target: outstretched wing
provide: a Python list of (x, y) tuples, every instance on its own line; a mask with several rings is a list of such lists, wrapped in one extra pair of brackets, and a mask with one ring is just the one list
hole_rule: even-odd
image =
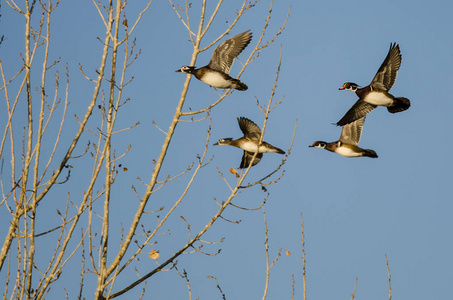
[(245, 137), (249, 138), (250, 140), (254, 140), (258, 141), (260, 139), (261, 133), (261, 129), (252, 121), (244, 117), (239, 117), (238, 120), (239, 126)]
[(366, 114), (367, 114), (376, 108), (377, 106), (366, 102), (360, 99), (346, 112), (346, 114), (335, 124), (338, 126), (343, 126), (351, 123), (361, 118), (366, 116)]
[(228, 74), (235, 58), (241, 53), (250, 42), (252, 38), (252, 34), (249, 30), (245, 32), (237, 35), (227, 40), (217, 47), (214, 51), (211, 60), (208, 65), (211, 68)]
[[(255, 154), (256, 153), (252, 152), (244, 151), (242, 158), (241, 163), (239, 168), (248, 168), (249, 165), (252, 160), (252, 159)], [(263, 155), (263, 153), (258, 153), (252, 163), (252, 167), (253, 166), (259, 163)]]
[(396, 79), (398, 70), (399, 70), (401, 63), (402, 57), (400, 53), (399, 45), (395, 43), (390, 44), (390, 48), (387, 56), (377, 72), (370, 85), (374, 88), (381, 89), (379, 90), (389, 91), (393, 85)]
[(339, 141), (343, 143), (357, 146), (360, 140), (363, 127), (365, 120), (366, 116), (361, 118), (351, 123), (344, 126), (343, 126), (341, 135)]

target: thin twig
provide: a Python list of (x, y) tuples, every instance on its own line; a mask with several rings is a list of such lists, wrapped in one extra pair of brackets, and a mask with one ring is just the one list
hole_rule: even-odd
[(386, 262), (388, 277), (388, 292), (389, 300), (391, 300), (392, 296), (391, 295), (391, 276), (389, 266), (387, 255), (386, 253), (385, 255)]
[(306, 285), (306, 268), (305, 249), (305, 241), (304, 228), (303, 217), (302, 213), (300, 213), (301, 223), (301, 233), (302, 253), (302, 261), (303, 281), (303, 292), (304, 298), (302, 299), (306, 300), (307, 299), (306, 290), (307, 292)]
[(358, 279), (356, 276), (355, 284), (353, 292), (351, 296), (351, 300), (353, 300), (355, 298), (355, 294), (357, 286)]

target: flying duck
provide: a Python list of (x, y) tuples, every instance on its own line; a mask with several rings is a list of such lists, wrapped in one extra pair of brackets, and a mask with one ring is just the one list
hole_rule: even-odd
[(193, 66), (184, 66), (175, 71), (178, 72), (185, 73), (194, 75), (196, 78), (209, 85), (216, 88), (230, 89), (231, 88), (243, 91), (248, 89), (247, 85), (239, 80), (229, 76), (229, 72), (234, 60), (245, 48), (250, 42), (252, 38), (252, 33), (248, 30), (225, 41), (214, 50), (211, 60), (208, 65), (197, 69)]
[(399, 45), (391, 42), (389, 51), (385, 59), (371, 82), (368, 86), (361, 88), (356, 84), (351, 82), (347, 82), (338, 90), (348, 90), (356, 93), (359, 99), (335, 125), (343, 126), (363, 117), (378, 106), (385, 106), (390, 113), (395, 113), (407, 110), (410, 106), (410, 102), (409, 99), (402, 97), (395, 97), (388, 92), (391, 88), (396, 80), (397, 74), (401, 64), (401, 57)]
[(346, 157), (359, 157), (364, 156), (373, 158), (377, 158), (378, 156), (374, 150), (368, 149), (363, 149), (357, 146), (360, 140), (365, 118), (365, 116), (349, 124), (343, 126), (340, 138), (338, 141), (329, 143), (322, 141), (317, 141), (308, 147), (322, 148)]
[(260, 128), (252, 121), (244, 117), (239, 117), (238, 122), (239, 126), (244, 135), (244, 136), (238, 139), (234, 140), (231, 138), (227, 138), (221, 139), (213, 145), (228, 145), (237, 147), (243, 149), (244, 151), (241, 162), (239, 168), (247, 168), (250, 164), (255, 153), (258, 152), (258, 153), (252, 163), (252, 167), (253, 166), (259, 163), (264, 153), (268, 153), (270, 152), (274, 153), (285, 154), (284, 151), (267, 143), (263, 141), (260, 147), (258, 147), (260, 137), (262, 133)]

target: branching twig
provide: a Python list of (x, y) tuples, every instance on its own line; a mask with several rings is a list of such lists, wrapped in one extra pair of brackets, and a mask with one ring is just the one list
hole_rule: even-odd
[(281, 255), (281, 253), (282, 249), (280, 248), (274, 260), (270, 264), (269, 253), (269, 247), (268, 232), (267, 221), (264, 206), (263, 208), (264, 225), (265, 237), (265, 245), (266, 265), (266, 276), (265, 283), (264, 294), (262, 299), (265, 300), (267, 296), (267, 293), (269, 285), (270, 276), (270, 272), (273, 267), (278, 260)]
[(217, 289), (218, 289), (221, 295), (223, 300), (226, 300), (226, 297), (221, 288), (216, 277), (212, 276), (208, 276), (208, 278), (210, 278), (211, 280), (211, 278), (215, 280)]

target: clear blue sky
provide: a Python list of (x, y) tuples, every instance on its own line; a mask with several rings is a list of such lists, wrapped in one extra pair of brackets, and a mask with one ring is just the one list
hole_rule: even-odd
[[(297, 299), (302, 298), (300, 215), (302, 211), (305, 224), (308, 296), (317, 299), (350, 299), (356, 276), (358, 280), (356, 299), (386, 299), (389, 288), (384, 254), (388, 255), (392, 279), (392, 295), (394, 299), (451, 299), (453, 279), (452, 192), (452, 129), (453, 103), (450, 91), (453, 78), (453, 4), (449, 1), (282, 1), (275, 4), (268, 36), (280, 27), (291, 4), (291, 14), (285, 32), (245, 72), (240, 79), (250, 87), (246, 92), (236, 92), (212, 111), (212, 145), (218, 138), (242, 136), (235, 118), (245, 116), (262, 127), (263, 115), (256, 106), (254, 96), (267, 103), (275, 76), (281, 43), (283, 47), (282, 67), (276, 97), (286, 96), (283, 103), (271, 113), (264, 139), (285, 151), (289, 147), (296, 118), (298, 126), (292, 153), (285, 166), (285, 175), (279, 183), (268, 188), (270, 195), (266, 208), (272, 259), (280, 247), (291, 251), (291, 257), (282, 256), (272, 271), (268, 299), (291, 299), (291, 274), (295, 274)], [(153, 120), (164, 130), (168, 129), (186, 77), (173, 71), (189, 63), (192, 51), (187, 32), (167, 1), (155, 1), (143, 18), (135, 34), (142, 54), (129, 73), (135, 79), (125, 94), (133, 100), (124, 109), (117, 128), (121, 129), (140, 121), (140, 126), (116, 138), (119, 153), (132, 143), (132, 152), (121, 161), (130, 171), (120, 175), (126, 184), (116, 191), (112, 216), (128, 227), (126, 212), (133, 211), (134, 196), (129, 188), (138, 176), (147, 183), (152, 170), (152, 159), (157, 157), (164, 136), (151, 124)], [(265, 270), (263, 217), (261, 211), (247, 212), (229, 209), (224, 217), (243, 221), (238, 225), (219, 221), (204, 239), (214, 241), (226, 236), (224, 244), (205, 248), (214, 253), (220, 247), (222, 251), (218, 257), (195, 255), (180, 257), (178, 267), (188, 271), (194, 299), (221, 299), (220, 295), (209, 275), (217, 277), (227, 299), (257, 299), (262, 297)], [(344, 82), (351, 81), (363, 86), (369, 84), (386, 55), (391, 42), (399, 43), (402, 55), (402, 64), (391, 94), (411, 99), (412, 107), (407, 111), (391, 115), (381, 106), (368, 115), (359, 146), (375, 150), (380, 158), (346, 158), (324, 150), (307, 147), (317, 140), (336, 141), (342, 130), (334, 125), (357, 99), (354, 93), (337, 90)], [(71, 77), (70, 96), (70, 116), (84, 112), (93, 88), (80, 74), (77, 63), (81, 63), (89, 74), (94, 76), (102, 46), (95, 38), (106, 32), (92, 3), (63, 0), (55, 14), (53, 24), (53, 54), (69, 64)], [(196, 184), (174, 216), (171, 235), (162, 237), (157, 247), (163, 260), (186, 241), (186, 228), (178, 216), (182, 215), (191, 223), (193, 232), (198, 232), (217, 209), (212, 197), (223, 200), (229, 191), (216, 171), (217, 166), (225, 173), (240, 163), (241, 151), (231, 147), (210, 147), (207, 154), (214, 157), (212, 164), (203, 170)], [(203, 149), (208, 121), (191, 125), (183, 123), (179, 125), (162, 173), (174, 175), (184, 170)], [(19, 16), (3, 3), (1, 25), (5, 39), (0, 49), (3, 63), (10, 68), (16, 66), (7, 57), (19, 58), (14, 51), (23, 41), (23, 31)], [(185, 281), (170, 270), (154, 276), (148, 283), (148, 292), (155, 299), (187, 299)], [(202, 108), (217, 100), (217, 92), (200, 82), (192, 79), (185, 110)], [(251, 13), (244, 15), (232, 34), (251, 29), (255, 36), (261, 31), (269, 3), (263, 0)], [(148, 210), (172, 203), (188, 179), (179, 179), (169, 184), (170, 190), (157, 193)], [(237, 8), (236, 4), (226, 3), (206, 38), (205, 45), (220, 34)], [(250, 171), (248, 182), (260, 178), (279, 164), (281, 155), (265, 154), (261, 162)], [(258, 206), (265, 194), (257, 187), (240, 195), (235, 203), (249, 207)], [(72, 174), (83, 190), (86, 185), (83, 171), (75, 168)], [(211, 54), (211, 49), (199, 55), (197, 66), (207, 65)], [(153, 261), (142, 259), (142, 274), (156, 266)], [(136, 2), (128, 3), (131, 16), (142, 7)], [(130, 282), (130, 278), (120, 278), (114, 291)], [(65, 130), (71, 133), (76, 123), (72, 118)], [(237, 61), (230, 72), (234, 77), (239, 70)], [(198, 12), (193, 10), (192, 23), (198, 22)], [(249, 54), (251, 49), (246, 48), (240, 58)], [(138, 288), (129, 299), (142, 292)], [(59, 68), (64, 73), (64, 62)]]

